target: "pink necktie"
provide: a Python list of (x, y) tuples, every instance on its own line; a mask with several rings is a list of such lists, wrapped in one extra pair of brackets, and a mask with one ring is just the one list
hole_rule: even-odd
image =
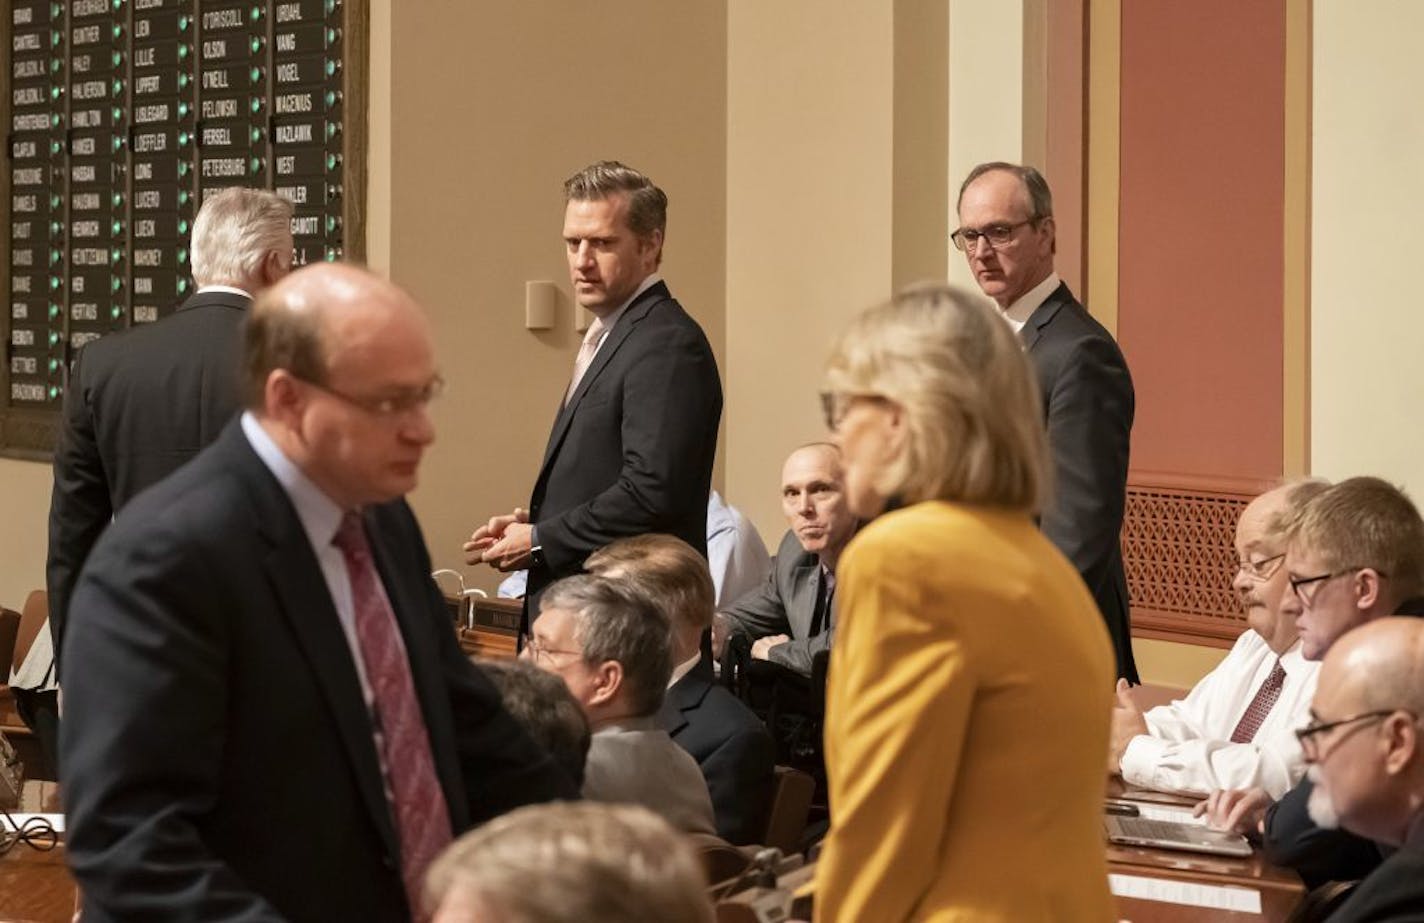
[(595, 318), (588, 328), (577, 357), (572, 379), (564, 399), (565, 405), (570, 401), (584, 375), (591, 364), (599, 346), (605, 328), (601, 318)]
[(380, 745), (400, 843), (402, 876), (413, 919), (420, 919), (423, 877), (429, 865), (452, 838), (447, 802), (436, 774), (427, 728), (414, 690), (410, 666), (400, 642), (397, 623), (382, 583), (376, 571), (360, 514), (347, 512), (332, 543), (343, 553), (351, 582), (356, 632), (380, 732), (376, 737)]
[(1271, 710), (1278, 698), (1286, 675), (1278, 659), (1273, 669), (1257, 691), (1230, 738), (1232, 743), (1248, 743), (1252, 742), (1262, 723)]

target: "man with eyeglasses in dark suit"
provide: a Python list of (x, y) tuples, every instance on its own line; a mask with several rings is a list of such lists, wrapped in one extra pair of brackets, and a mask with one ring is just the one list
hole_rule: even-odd
[[(1336, 484), (1309, 502), (1288, 529), (1286, 567), (1292, 589), (1282, 610), (1296, 617), (1305, 658), (1319, 661), (1347, 632), (1389, 615), (1424, 615), (1424, 523), (1414, 505), (1402, 491), (1377, 477), (1355, 477)], [(1272, 863), (1294, 869), (1308, 885), (1362, 878), (1380, 864), (1382, 853), (1377, 842), (1340, 830), (1321, 827), (1308, 810), (1314, 786), (1309, 777), (1274, 803), (1261, 788), (1216, 791), (1198, 809), (1215, 826), (1262, 837), (1264, 852)]]
[(1055, 233), (1051, 192), (1043, 176), (1032, 167), (992, 161), (973, 168), (960, 188), (957, 207), (960, 226), (952, 235), (953, 244), (964, 253), (978, 286), (997, 303), (1003, 317), (1020, 335), (1039, 382), (1053, 463), (1055, 502), (1042, 516), (1042, 531), (1079, 570), (1103, 617), (1115, 647), (1118, 676), (1136, 684), (1138, 676), (1131, 648), (1128, 594), (1120, 545), (1135, 398), (1131, 377), (1123, 356), (1111, 334), (1091, 316), (1054, 271)]

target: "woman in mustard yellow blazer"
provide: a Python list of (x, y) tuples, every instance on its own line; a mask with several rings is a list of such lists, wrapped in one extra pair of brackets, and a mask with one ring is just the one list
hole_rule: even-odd
[(1073, 567), (1037, 530), (1033, 516), (1046, 501), (1048, 462), (1036, 387), (1018, 339), (992, 308), (951, 288), (915, 288), (859, 316), (841, 338), (827, 368), (826, 415), (842, 451), (848, 504), (859, 517), (874, 518), (849, 545), (838, 567), (839, 626), (829, 675), (825, 741), (832, 822), (815, 878), (816, 921), (892, 923), (896, 921), (1099, 921), (1112, 919), (1101, 819), (1114, 671), (1111, 645), (1093, 600)]

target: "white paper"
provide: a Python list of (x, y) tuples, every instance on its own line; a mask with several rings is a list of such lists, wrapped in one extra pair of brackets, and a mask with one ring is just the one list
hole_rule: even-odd
[[(8, 813), (10, 814), (0, 814), (0, 828), (9, 831), (17, 829), (15, 825), (22, 825), (31, 818), (38, 818), (48, 821), (57, 832), (65, 832), (65, 819), (63, 814)], [(9, 823), (12, 818), (14, 823)]]
[(1262, 910), (1260, 893), (1256, 889), (1237, 886), (1222, 886), (1121, 874), (1109, 874), (1110, 890), (1116, 896), (1156, 901), (1182, 905), (1260, 914)]

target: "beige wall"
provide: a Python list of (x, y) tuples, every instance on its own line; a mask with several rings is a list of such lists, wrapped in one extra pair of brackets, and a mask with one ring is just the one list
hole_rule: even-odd
[(0, 538), (0, 604), (18, 610), (29, 592), (44, 586), (49, 501), (52, 482), (50, 465), (43, 463), (0, 459)]
[(1424, 57), (1420, 57), (1417, 39), (1424, 31), (1424, 5), (1412, 0), (1320, 0), (1314, 4), (1313, 51), (1311, 313), (1311, 471), (1331, 478), (1370, 473), (1404, 484), (1418, 502), (1424, 502), (1424, 429), (1418, 422), (1423, 385), (1418, 370), (1420, 346), (1424, 341), (1424, 314), (1417, 304), (1420, 241), (1418, 203), (1424, 200), (1424, 121), (1417, 104), (1417, 88), (1424, 84)]
[[(664, 273), (674, 293), (704, 327), (727, 375), (723, 348), (726, 155), (726, 13), (719, 3), (680, 4), (676, 16), (659, 0), (626, 0), (613, 15), (592, 15), (587, 5), (569, 2), (478, 4), (462, 2), (384, 3), (377, 12), (389, 19), (389, 273), (416, 295), (433, 314), (448, 391), (434, 412), (439, 433), (413, 500), (437, 566), (457, 566), (461, 543), (482, 519), (527, 503), (545, 441), (581, 336), (574, 330), (561, 239), (563, 179), (591, 161), (613, 157), (643, 169), (668, 192), (670, 205)], [(534, 332), (523, 329), (524, 281), (556, 280), (564, 292), (557, 330)], [(492, 586), (496, 575), (484, 567), (468, 570), (476, 585)], [(381, 126), (372, 121), (373, 144), (382, 145)]]

